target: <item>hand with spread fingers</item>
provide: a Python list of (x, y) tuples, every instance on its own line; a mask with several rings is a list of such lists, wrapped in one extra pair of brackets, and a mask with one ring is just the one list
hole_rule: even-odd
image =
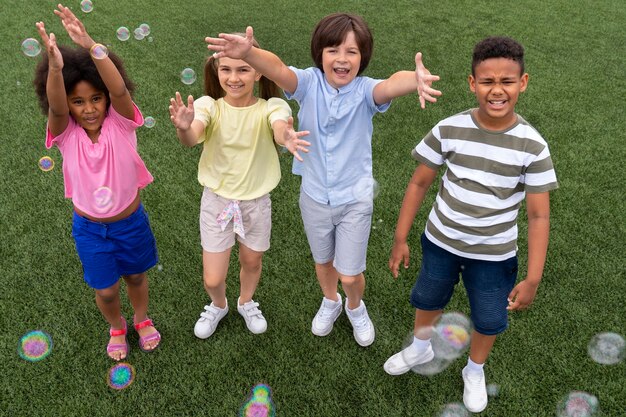
[(433, 103), (437, 102), (436, 96), (440, 96), (442, 95), (441, 91), (432, 88), (432, 83), (439, 80), (441, 78), (436, 75), (432, 75), (429, 70), (424, 67), (422, 60), (422, 53), (418, 52), (415, 57), (416, 68), (415, 73), (418, 86), (417, 89), (421, 108), (424, 109), (426, 101)]

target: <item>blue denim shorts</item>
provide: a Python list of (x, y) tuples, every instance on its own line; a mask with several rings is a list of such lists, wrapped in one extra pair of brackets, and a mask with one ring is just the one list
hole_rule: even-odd
[(155, 239), (150, 226), (148, 216), (142, 203), (135, 212), (125, 219), (110, 223), (96, 222), (83, 217), (74, 212), (73, 216), (72, 233), (83, 269), (85, 282), (94, 289), (103, 289), (111, 287), (119, 280), (120, 276), (143, 273), (158, 263), (158, 256)]
[(518, 261), (516, 256), (510, 258), (503, 261), (489, 261), (466, 258), (450, 253), (431, 242), (423, 233), (421, 237), (422, 255), (422, 265), (419, 275), (411, 292), (410, 301), (415, 308), (431, 311), (443, 309), (450, 300), (461, 275), (468, 297), (471, 310), (471, 317), (475, 330), (484, 335), (495, 335), (501, 333), (508, 327), (507, 298), (516, 282), (518, 267)]

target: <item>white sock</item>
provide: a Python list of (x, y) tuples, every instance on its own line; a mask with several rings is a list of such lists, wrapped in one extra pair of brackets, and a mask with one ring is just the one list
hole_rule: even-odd
[(414, 336), (413, 339), (412, 345), (418, 352), (422, 352), (426, 350), (431, 344), (431, 340), (430, 338), (423, 340), (418, 338)]
[(484, 363), (480, 364), (478, 364), (472, 361), (471, 358), (468, 357), (468, 361), (467, 366), (468, 370), (475, 373), (479, 373), (483, 372)]

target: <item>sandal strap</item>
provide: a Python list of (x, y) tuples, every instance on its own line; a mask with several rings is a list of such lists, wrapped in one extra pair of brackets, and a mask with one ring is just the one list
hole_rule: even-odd
[(147, 318), (147, 319), (139, 323), (135, 323), (134, 326), (135, 330), (137, 330), (137, 331), (141, 329), (149, 326), (153, 326), (153, 323), (151, 319)]
[(123, 328), (121, 329), (116, 329), (110, 328), (109, 331), (109, 335), (112, 337), (117, 336), (121, 336), (126, 335), (127, 331), (127, 325), (125, 319), (122, 317), (121, 319), (123, 324)]
[(128, 347), (129, 346), (125, 343), (126, 344), (108, 344), (107, 347), (107, 351), (108, 353), (117, 351), (121, 351), (127, 353)]

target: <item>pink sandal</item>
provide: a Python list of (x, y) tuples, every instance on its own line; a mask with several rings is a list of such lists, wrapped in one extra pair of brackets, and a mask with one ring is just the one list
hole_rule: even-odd
[[(119, 361), (127, 358), (130, 347), (126, 338), (124, 344), (117, 344), (111, 343), (107, 344), (107, 353), (110, 358), (114, 360)], [(110, 328), (109, 333), (110, 337), (121, 336), (126, 336), (127, 332), (127, 325), (124, 317), (120, 317), (123, 324), (123, 329), (116, 329)], [(124, 357), (117, 359), (113, 358), (110, 354), (117, 351), (124, 352)]]
[[(148, 353), (153, 352), (161, 344), (157, 344), (157, 346), (151, 349), (147, 349), (144, 347), (146, 343), (154, 341), (160, 342), (161, 336), (159, 332), (155, 330), (155, 332), (143, 337), (140, 336), (139, 341), (139, 346), (142, 351)], [(147, 317), (145, 320), (139, 323), (134, 323), (134, 328), (138, 333), (140, 329), (151, 326), (154, 326), (152, 320)]]

